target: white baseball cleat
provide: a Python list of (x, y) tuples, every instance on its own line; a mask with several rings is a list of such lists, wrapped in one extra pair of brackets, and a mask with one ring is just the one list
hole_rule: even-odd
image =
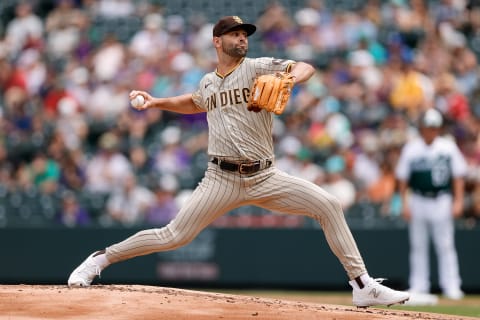
[(378, 305), (383, 305), (390, 306), (396, 304), (400, 304), (404, 303), (409, 299), (410, 295), (408, 292), (401, 291), (397, 291), (389, 288), (381, 284), (385, 279), (372, 279), (367, 283), (365, 283), (363, 288), (361, 289), (356, 285), (355, 280), (349, 282), (353, 289), (353, 304), (358, 307), (366, 307)]
[(465, 295), (464, 292), (459, 289), (454, 289), (452, 290), (447, 290), (444, 294), (445, 298), (452, 300), (458, 300), (456, 301), (463, 299)]
[(78, 286), (85, 287), (90, 286), (91, 283), (96, 276), (100, 276), (101, 271), (101, 267), (96, 263), (93, 257), (96, 252), (94, 252), (83, 261), (70, 275), (68, 281), (68, 286)]
[(405, 303), (405, 305), (412, 306), (433, 306), (438, 304), (438, 297), (434, 294), (419, 292), (409, 290), (410, 295), (410, 299)]

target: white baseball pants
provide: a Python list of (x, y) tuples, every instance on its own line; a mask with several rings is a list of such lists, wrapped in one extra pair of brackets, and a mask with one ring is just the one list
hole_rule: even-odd
[(461, 283), (457, 254), (454, 242), (454, 219), (452, 213), (452, 196), (449, 194), (444, 194), (434, 198), (429, 198), (414, 194), (412, 193), (409, 204), (412, 216), (409, 225), (410, 257), (410, 271), (409, 284), (412, 291), (423, 293), (429, 293), (431, 288), (430, 271), (430, 238), (433, 242), (438, 264), (439, 284), (443, 292), (459, 290)]

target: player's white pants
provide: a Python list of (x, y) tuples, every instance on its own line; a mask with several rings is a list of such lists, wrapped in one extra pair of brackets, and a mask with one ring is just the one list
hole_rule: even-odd
[(458, 260), (454, 242), (454, 219), (452, 215), (452, 196), (448, 194), (441, 195), (436, 198), (428, 198), (413, 194), (411, 195), (409, 204), (412, 216), (409, 226), (410, 254), (410, 276), (409, 280), (410, 288), (413, 291), (424, 293), (430, 292), (430, 263), (429, 258), (430, 238), (433, 242), (438, 262), (439, 285), (443, 292), (460, 289), (461, 281), (459, 274)]
[(331, 249), (340, 261), (351, 279), (366, 273), (365, 265), (347, 224), (340, 204), (338, 200), (315, 184), (287, 174), (273, 167), (249, 176), (221, 170), (217, 165), (209, 163), (205, 176), (173, 220), (166, 227), (144, 230), (139, 232), (129, 238), (106, 249), (108, 260), (113, 263), (137, 256), (174, 249), (187, 244), (195, 238), (199, 233), (217, 218), (235, 208), (246, 205), (255, 205), (277, 212), (308, 216), (319, 222), (322, 227), (328, 243)]

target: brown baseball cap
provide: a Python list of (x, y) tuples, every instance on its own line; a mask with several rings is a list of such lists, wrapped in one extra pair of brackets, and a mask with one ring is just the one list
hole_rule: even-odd
[(244, 23), (240, 17), (236, 16), (225, 16), (220, 19), (215, 25), (213, 29), (213, 36), (218, 37), (224, 34), (233, 30), (239, 30), (237, 29), (246, 30), (248, 37), (256, 31), (256, 26), (252, 24)]

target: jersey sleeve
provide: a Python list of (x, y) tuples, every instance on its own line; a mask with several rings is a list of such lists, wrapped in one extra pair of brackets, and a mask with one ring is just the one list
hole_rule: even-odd
[(203, 99), (200, 90), (198, 90), (193, 93), (192, 94), (192, 100), (197, 107), (202, 110), (206, 110), (205, 106), (204, 108)]
[(199, 83), (199, 84), (196, 91), (192, 93), (192, 100), (197, 107), (202, 110), (206, 110), (206, 108), (204, 104), (203, 93), (204, 92), (200, 89), (203, 88), (206, 81), (206, 76), (204, 76)]
[(255, 70), (257, 75), (270, 74), (277, 72), (289, 72), (293, 66), (297, 61), (286, 59), (280, 59), (268, 57), (263, 57), (255, 59)]
[(452, 152), (452, 173), (453, 177), (462, 177), (466, 175), (467, 174), (468, 166), (464, 157), (457, 145), (452, 141), (452, 148), (451, 146)]
[(395, 170), (395, 175), (398, 180), (402, 181), (406, 181), (408, 180), (410, 175), (409, 164), (409, 146), (408, 144), (403, 147), (398, 161)]

